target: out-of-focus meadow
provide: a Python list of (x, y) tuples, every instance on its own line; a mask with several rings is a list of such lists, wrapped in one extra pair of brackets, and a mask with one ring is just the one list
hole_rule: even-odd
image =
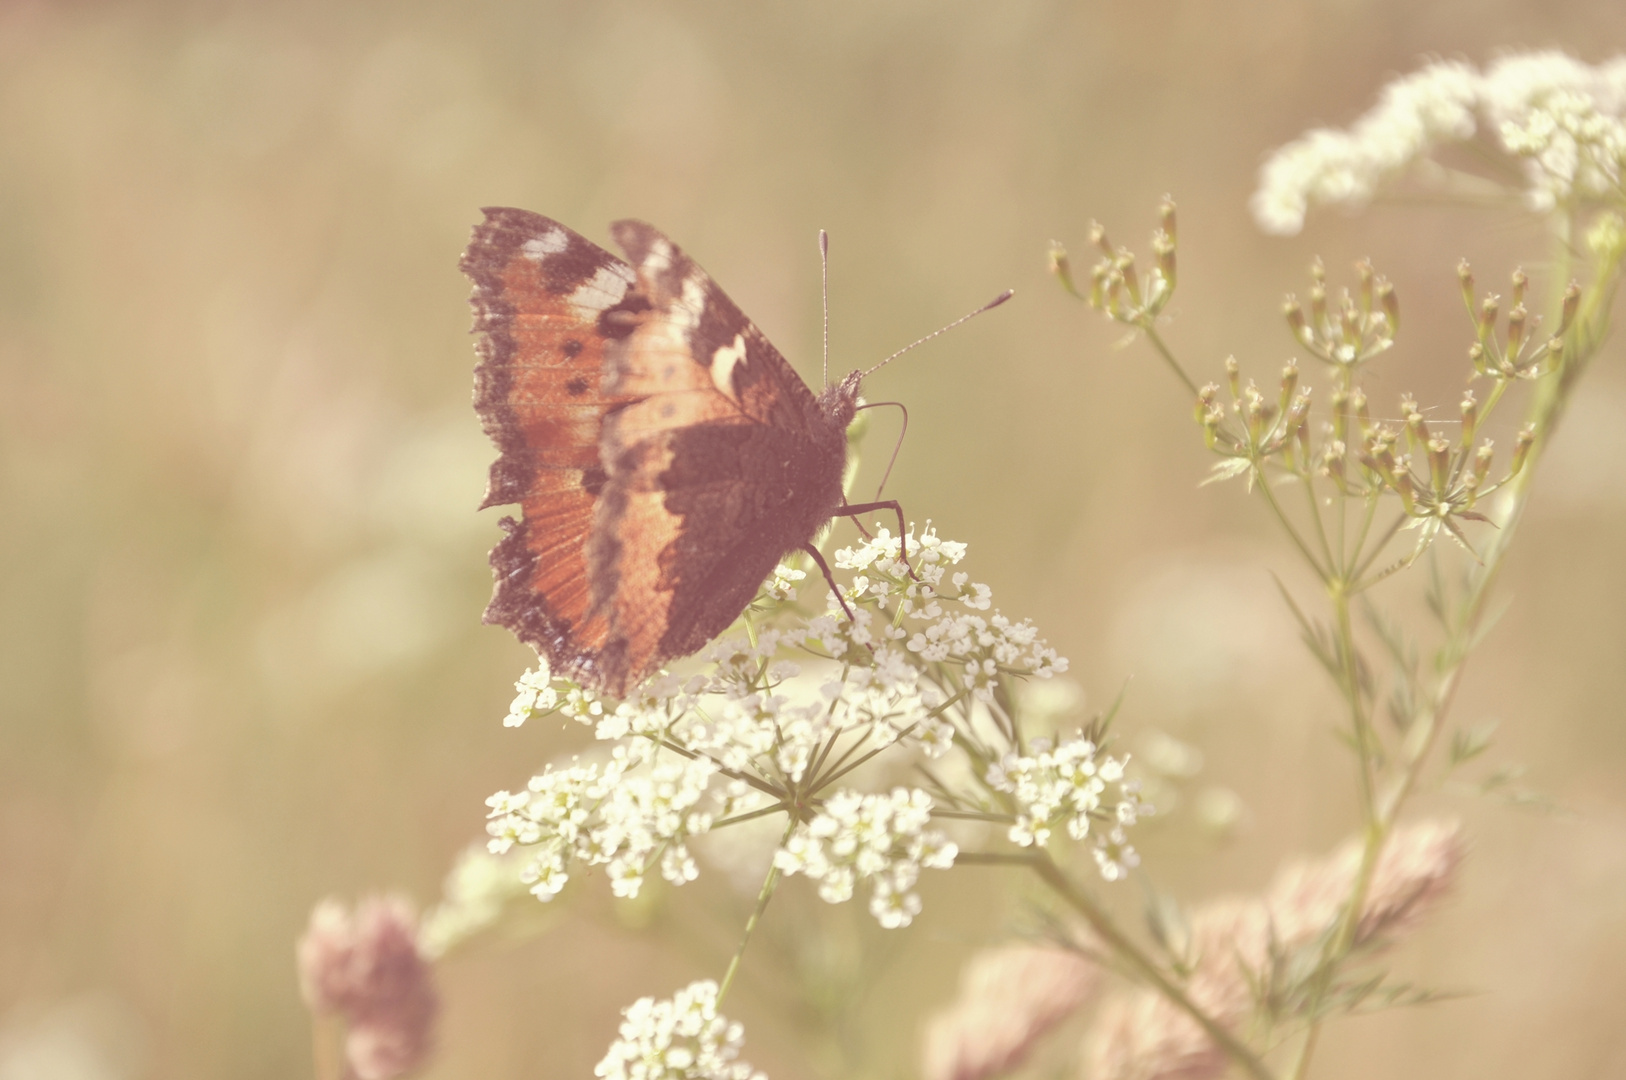
[[(1121, 723), (1132, 750), (1156, 730), (1199, 750), (1206, 763), (1184, 802), (1145, 833), (1146, 870), (1186, 900), (1261, 885), (1284, 854), (1327, 849), (1355, 822), (1347, 756), (1331, 733), (1337, 701), (1303, 651), (1266, 571), (1293, 561), (1261, 507), (1235, 485), (1197, 486), (1209, 464), (1185, 394), (1147, 352), (1064, 296), (1044, 270), (1052, 237), (1083, 251), (1090, 218), (1140, 246), (1166, 191), (1181, 205), (1181, 284), (1166, 336), (1206, 379), (1229, 352), (1266, 380), (1293, 351), (1278, 306), (1318, 252), (1338, 283), (1364, 254), (1395, 281), (1406, 322), (1380, 383), (1453, 408), (1470, 338), (1453, 270), (1462, 255), (1492, 284), (1521, 262), (1541, 284), (1546, 243), (1532, 221), (1418, 205), (1316, 217), (1290, 242), (1259, 235), (1244, 209), (1262, 154), (1316, 123), (1346, 123), (1428, 53), (1488, 60), (1500, 46), (1559, 46), (1593, 62), (1626, 48), (1626, 6), (1593, 2), (925, 2), (60, 3), (0, 3), (0, 1078), (63, 1080), (300, 1076), (310, 1071), (310, 1030), (293, 975), (292, 946), (315, 900), (397, 888), (428, 904), (456, 852), (480, 835), (484, 796), (583, 743), (584, 733), (498, 723), (530, 655), (503, 630), (480, 625), (498, 512), (476, 513), (491, 452), (471, 411), (468, 289), (456, 261), (482, 205), (523, 205), (602, 241), (612, 218), (645, 217), (692, 252), (810, 381), (819, 377), (818, 228), (831, 231), (831, 340), (838, 370), (869, 363), (1011, 286), (1017, 299), (878, 374), (867, 393), (908, 403), (912, 423), (888, 491), (971, 549), (971, 568), (1006, 612), (1035, 619), (1098, 706), (1133, 677)], [(1463, 816), (1473, 843), (1460, 891), (1398, 961), (1407, 976), (1468, 997), (1333, 1027), (1319, 1076), (1571, 1077), (1626, 1073), (1626, 360), (1618, 343), (1605, 351), (1553, 449), (1501, 589), (1512, 605), (1468, 670), (1457, 719), (1502, 721), (1491, 765), (1524, 765), (1520, 784), (1563, 808), (1551, 814), (1450, 790), (1427, 795), (1423, 810)], [(627, 1002), (722, 970), (743, 905), (714, 873), (681, 896), (617, 907), (594, 878), (523, 942), (486, 939), (443, 965), (441, 1051), (428, 1076), (563, 1077), (590, 1073)], [(846, 949), (886, 961), (846, 1037), (847, 1074), (908, 1075), (921, 1015), (943, 1000), (963, 955), (1007, 930), (1017, 912), (994, 870), (927, 891), (925, 916), (889, 937), (853, 918)], [(783, 1080), (833, 1074), (832, 1051), (762, 978), (729, 1005), (748, 1025), (747, 1058)], [(764, 933), (790, 935), (816, 908), (798, 881)], [(877, 413), (865, 480), (897, 430)], [(1196, 811), (1237, 807), (1220, 835)]]

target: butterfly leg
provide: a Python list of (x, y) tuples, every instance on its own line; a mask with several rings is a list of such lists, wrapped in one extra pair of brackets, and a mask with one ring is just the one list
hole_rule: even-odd
[[(857, 515), (882, 509), (891, 509), (898, 517), (901, 558), (911, 578), (920, 580), (909, 563), (907, 545), (907, 532), (904, 515), (900, 505), (895, 499), (868, 503), (843, 505), (835, 511), (835, 516), (849, 516), (857, 520)], [(870, 534), (864, 530), (866, 539)]]
[(856, 621), (852, 611), (843, 597), (840, 588), (834, 578), (831, 570), (819, 551), (810, 543), (802, 543), (801, 549), (809, 554), (821, 571), (831, 590), (846, 614), (850, 622)]

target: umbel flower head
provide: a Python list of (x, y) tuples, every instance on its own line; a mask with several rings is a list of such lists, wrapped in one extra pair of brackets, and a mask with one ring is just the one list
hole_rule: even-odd
[[(795, 605), (802, 571), (782, 566), (747, 612), (746, 633), (712, 643), (696, 670), (660, 674), (615, 706), (541, 670), (521, 679), (506, 723), (514, 725), (556, 714), (591, 725), (608, 752), (547, 767), (519, 791), (499, 791), (488, 800), (489, 851), (526, 853), (523, 878), (539, 900), (557, 896), (577, 866), (603, 866), (617, 896), (635, 896), (652, 870), (676, 886), (698, 875), (690, 841), (739, 822), (783, 812), (788, 818), (774, 862), (776, 873), (809, 876), (826, 902), (843, 902), (864, 888), (872, 914), (888, 928), (907, 926), (922, 908), (916, 888), (922, 870), (952, 867), (959, 848), (936, 820), (941, 811), (1006, 823), (1009, 839), (1022, 846), (1044, 845), (1053, 829), (1091, 843), (1104, 876), (1113, 881), (1136, 862), (1125, 831), (1143, 811), (1119, 759), (1084, 737), (1061, 742), (1021, 731), (1010, 691), (1014, 679), (1052, 677), (1067, 665), (1026, 620), (1013, 620), (993, 609), (990, 590), (956, 569), (967, 549), (929, 529), (908, 537), (909, 563), (902, 560), (902, 541), (883, 529), (863, 543), (834, 552), (842, 593), (813, 615)], [(952, 753), (968, 755), (967, 785), (863, 789), (862, 765), (926, 764)]]
[(640, 998), (625, 1010), (618, 1037), (593, 1072), (604, 1080), (766, 1080), (765, 1076), (737, 1058), (743, 1042), (743, 1026), (717, 1014), (718, 985), (711, 980), (693, 982), (669, 999)]
[[(1532, 209), (1542, 212), (1580, 200), (1621, 200), (1626, 150), (1626, 56), (1593, 67), (1558, 51), (1509, 54), (1481, 71), (1462, 61), (1439, 60), (1384, 87), (1378, 104), (1345, 129), (1316, 129), (1275, 151), (1263, 165), (1251, 208), (1258, 224), (1266, 233), (1297, 234), (1311, 205), (1363, 206), (1386, 184), (1445, 144), (1467, 141), (1483, 131), (1496, 148), (1520, 161), (1526, 181), (1521, 195)], [(1434, 176), (1450, 180), (1453, 175), (1435, 162)], [(1473, 178), (1482, 189), (1490, 183)]]

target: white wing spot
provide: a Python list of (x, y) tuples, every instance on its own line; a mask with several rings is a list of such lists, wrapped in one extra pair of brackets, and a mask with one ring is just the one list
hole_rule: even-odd
[(746, 360), (746, 347), (742, 334), (737, 334), (732, 344), (720, 347), (714, 352), (710, 365), (710, 375), (715, 386), (719, 392), (737, 401), (732, 380), (733, 371), (737, 365), (743, 365)]
[(568, 298), (579, 317), (590, 318), (620, 302), (624, 297), (631, 284), (630, 270), (622, 264), (608, 264), (598, 268), (593, 277), (576, 288)]
[(540, 236), (531, 238), (523, 242), (521, 250), (525, 256), (539, 263), (544, 261), (550, 256), (564, 251), (569, 245), (569, 236), (562, 228), (553, 228)]

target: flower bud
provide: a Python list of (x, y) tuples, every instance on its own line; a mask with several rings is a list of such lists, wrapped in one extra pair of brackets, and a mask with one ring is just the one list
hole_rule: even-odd
[(1469, 347), (1468, 354), (1471, 363), (1477, 373), (1486, 375), (1487, 371), (1484, 346), (1477, 342)]
[(1410, 456), (1403, 456), (1397, 460), (1392, 473), (1391, 484), (1402, 500), (1403, 507), (1408, 514), (1415, 512), (1415, 489), (1410, 472)]
[(1159, 212), (1161, 229), (1167, 236), (1171, 245), (1171, 249), (1177, 238), (1177, 221), (1176, 204), (1171, 195), (1165, 194), (1159, 206)]
[(1508, 475), (1509, 479), (1519, 474), (1523, 467), (1535, 437), (1535, 430), (1533, 424), (1527, 424), (1519, 432), (1516, 437), (1512, 460)]
[(1318, 280), (1312, 287), (1309, 294), (1310, 301), (1311, 323), (1318, 331), (1325, 327), (1327, 315), (1326, 292), (1324, 284)]
[(1321, 257), (1317, 256), (1313, 259), (1310, 270), (1312, 278), (1317, 284), (1324, 285), (1326, 278), (1326, 273), (1324, 264)]
[(1194, 409), (1194, 417), (1200, 424), (1204, 422), (1205, 416), (1214, 408), (1219, 389), (1217, 384), (1210, 382), (1202, 387), (1199, 391)]
[(1372, 265), (1369, 259), (1364, 258), (1355, 262), (1355, 267), (1359, 280), (1358, 288), (1360, 307), (1363, 314), (1369, 313), (1373, 310), (1374, 288), (1374, 273)]
[(1581, 295), (1581, 289), (1578, 283), (1572, 281), (1566, 290), (1564, 294), (1560, 326), (1557, 332), (1559, 336), (1565, 335), (1572, 324), (1577, 311)]
[(1483, 483), (1490, 469), (1494, 454), (1493, 444), (1492, 440), (1486, 439), (1480, 445), (1475, 452), (1472, 470), (1472, 475), (1476, 482), (1476, 487)]
[(1142, 306), (1142, 300), (1137, 273), (1134, 266), (1135, 258), (1132, 252), (1125, 250), (1119, 253), (1114, 264), (1123, 279), (1124, 285), (1133, 303), (1137, 308)]
[(1341, 388), (1333, 392), (1331, 399), (1332, 423), (1332, 434), (1334, 439), (1339, 440), (1345, 439), (1348, 431), (1349, 409), (1349, 394)]
[(1103, 226), (1097, 221), (1092, 220), (1089, 227), (1089, 241), (1101, 250), (1107, 258), (1112, 259), (1116, 257), (1117, 253), (1108, 240)]
[(1091, 287), (1086, 301), (1092, 309), (1103, 310), (1107, 301), (1107, 282), (1110, 272), (1109, 268), (1105, 262), (1099, 262), (1091, 270)]
[(1508, 317), (1507, 345), (1506, 354), (1509, 359), (1516, 358), (1522, 350), (1524, 339), (1526, 321), (1528, 313), (1522, 304), (1518, 304), (1510, 310)]
[(1240, 366), (1233, 354), (1225, 359), (1224, 366), (1231, 394), (1233, 400), (1240, 400), (1241, 395), (1240, 378)]
[(1460, 260), (1457, 269), (1462, 294), (1467, 310), (1471, 313), (1475, 311), (1475, 281), (1468, 262), (1465, 258)]
[(1345, 471), (1345, 459), (1347, 451), (1345, 443), (1338, 439), (1332, 439), (1327, 442), (1322, 451), (1320, 471), (1322, 475), (1342, 481)]
[(1564, 343), (1561, 337), (1552, 337), (1546, 344), (1546, 358), (1549, 362), (1550, 368), (1555, 370), (1562, 366), (1564, 353)]
[(1307, 324), (1302, 308), (1294, 296), (1289, 294), (1284, 303), (1282, 310), (1295, 339), (1306, 345), (1312, 345), (1314, 341), (1314, 336)]
[(1513, 289), (1512, 302), (1514, 306), (1521, 306), (1528, 282), (1528, 277), (1520, 266), (1514, 270), (1511, 277)]
[(1478, 417), (1477, 408), (1477, 402), (1472, 390), (1466, 390), (1460, 405), (1462, 420), (1461, 447), (1466, 451), (1471, 445), (1475, 435)]
[(1049, 250), (1049, 271), (1067, 291), (1075, 296), (1079, 296), (1072, 277), (1070, 264), (1066, 248), (1058, 241), (1052, 241)]
[(1278, 409), (1286, 409), (1294, 391), (1297, 385), (1299, 374), (1296, 359), (1290, 359), (1282, 370), (1279, 402)]
[(1480, 308), (1478, 327), (1479, 342), (1483, 343), (1489, 339), (1495, 327), (1499, 311), (1496, 297), (1487, 295)]
[(1352, 392), (1350, 400), (1356, 414), (1359, 428), (1363, 437), (1370, 437), (1372, 430), (1372, 422), (1368, 409), (1366, 396), (1363, 390), (1358, 387)]
[(1434, 491), (1438, 494), (1444, 494), (1449, 480), (1450, 458), (1450, 444), (1445, 438), (1433, 438), (1427, 444), (1431, 483)]
[(1380, 305), (1387, 322), (1385, 337), (1390, 340), (1398, 334), (1399, 324), (1399, 310), (1398, 301), (1392, 284), (1386, 279), (1379, 279), (1377, 286), (1377, 293)]

